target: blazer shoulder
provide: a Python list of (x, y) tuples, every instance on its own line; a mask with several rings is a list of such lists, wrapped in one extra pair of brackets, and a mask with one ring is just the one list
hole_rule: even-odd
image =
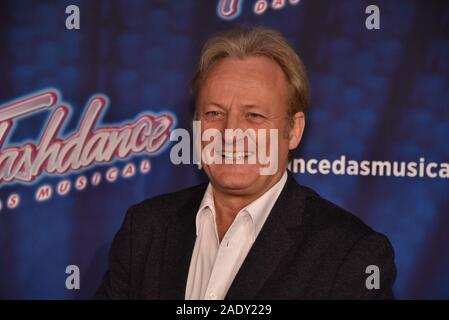
[(132, 205), (128, 210), (128, 214), (132, 215), (134, 221), (138, 221), (150, 219), (161, 222), (167, 220), (174, 214), (178, 212), (187, 206), (191, 207), (199, 204), (208, 184), (201, 184), (174, 192), (158, 195), (144, 200), (139, 203)]
[(324, 233), (334, 238), (344, 238), (348, 240), (356, 241), (367, 235), (378, 234), (357, 216), (326, 199), (320, 196), (317, 192), (310, 188), (301, 185), (301, 190), (305, 196), (305, 221), (310, 229), (317, 233)]

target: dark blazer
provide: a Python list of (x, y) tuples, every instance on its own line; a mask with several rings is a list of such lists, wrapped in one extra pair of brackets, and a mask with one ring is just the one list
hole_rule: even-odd
[[(392, 288), (396, 275), (392, 245), (385, 236), (374, 231), (358, 218), (321, 197), (311, 189), (299, 185), (290, 173), (287, 182), (264, 225), (228, 291), (226, 299), (392, 299)], [(195, 220), (198, 209), (207, 185), (201, 185), (184, 190), (148, 199), (130, 208), (122, 226), (114, 238), (110, 252), (109, 269), (94, 297), (100, 299), (184, 299), (190, 261), (196, 237)], [(367, 265), (377, 265), (380, 270), (380, 288), (368, 290), (364, 282), (370, 274), (365, 273)]]

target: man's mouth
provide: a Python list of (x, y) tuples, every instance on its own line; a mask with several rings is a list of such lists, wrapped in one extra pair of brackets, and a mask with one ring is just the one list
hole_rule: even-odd
[(234, 152), (218, 151), (218, 155), (222, 157), (223, 158), (231, 160), (239, 160), (241, 159), (250, 157), (254, 155), (256, 153), (254, 152)]

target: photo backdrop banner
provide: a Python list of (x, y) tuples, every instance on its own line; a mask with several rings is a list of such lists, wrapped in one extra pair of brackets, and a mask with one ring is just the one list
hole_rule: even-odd
[[(176, 128), (191, 129), (194, 102), (189, 92), (189, 81), (197, 65), (201, 48), (209, 37), (239, 25), (271, 27), (284, 35), (305, 63), (311, 83), (311, 105), (304, 137), (290, 168), (298, 182), (315, 189), (324, 197), (354, 213), (376, 230), (387, 235), (393, 244), (398, 273), (394, 291), (397, 298), (449, 299), (449, 5), (448, 1), (269, 0), (198, 0), (168, 1), (158, 0), (34, 1), (0, 1), (0, 299), (79, 299), (91, 297), (107, 268), (107, 254), (113, 237), (120, 226), (128, 207), (146, 198), (174, 191), (206, 181), (207, 177), (193, 164), (174, 165), (170, 160), (170, 133)], [(78, 269), (80, 276), (79, 288), (67, 288), (66, 281)], [(136, 138), (143, 129), (147, 134), (144, 142)]]

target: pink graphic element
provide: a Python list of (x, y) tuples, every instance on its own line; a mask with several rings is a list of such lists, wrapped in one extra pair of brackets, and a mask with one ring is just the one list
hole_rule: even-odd
[[(217, 15), (221, 18), (226, 20), (230, 20), (235, 18), (239, 16), (242, 10), (243, 0), (219, 0), (217, 8)], [(274, 10), (278, 10), (283, 8), (287, 5), (287, 0), (262, 0), (257, 0), (253, 6), (253, 10), (255, 14), (260, 15), (267, 11), (270, 6)], [(296, 5), (302, 1), (300, 0), (288, 0), (291, 5)]]
[[(134, 122), (115, 127), (111, 126), (96, 129), (97, 122), (107, 105), (106, 99), (101, 96), (94, 96), (88, 105), (79, 128), (76, 132), (67, 137), (61, 137), (60, 131), (69, 113), (69, 108), (63, 105), (55, 106), (59, 95), (55, 92), (47, 92), (14, 103), (0, 109), (0, 183), (11, 183), (17, 181), (29, 183), (43, 173), (58, 175), (83, 169), (98, 163), (108, 163), (118, 158), (123, 160), (132, 154), (152, 154), (158, 152), (166, 143), (170, 135), (170, 129), (174, 121), (173, 117), (165, 114), (156, 117), (150, 114), (144, 114)], [(22, 146), (13, 146), (3, 149), (3, 145), (14, 122), (18, 118), (44, 109), (56, 107), (55, 108), (42, 134), (37, 143), (27, 143)]]
[(273, 0), (271, 5), (274, 10), (277, 10), (283, 8), (285, 5), (285, 0)]
[(241, 4), (244, 0), (219, 0), (217, 11), (219, 16), (222, 18), (227, 20), (232, 19), (236, 17), (240, 14), (241, 8)]
[(255, 3), (254, 8), (254, 13), (259, 15), (264, 13), (267, 9), (268, 8), (268, 4), (267, 0), (259, 0)]

